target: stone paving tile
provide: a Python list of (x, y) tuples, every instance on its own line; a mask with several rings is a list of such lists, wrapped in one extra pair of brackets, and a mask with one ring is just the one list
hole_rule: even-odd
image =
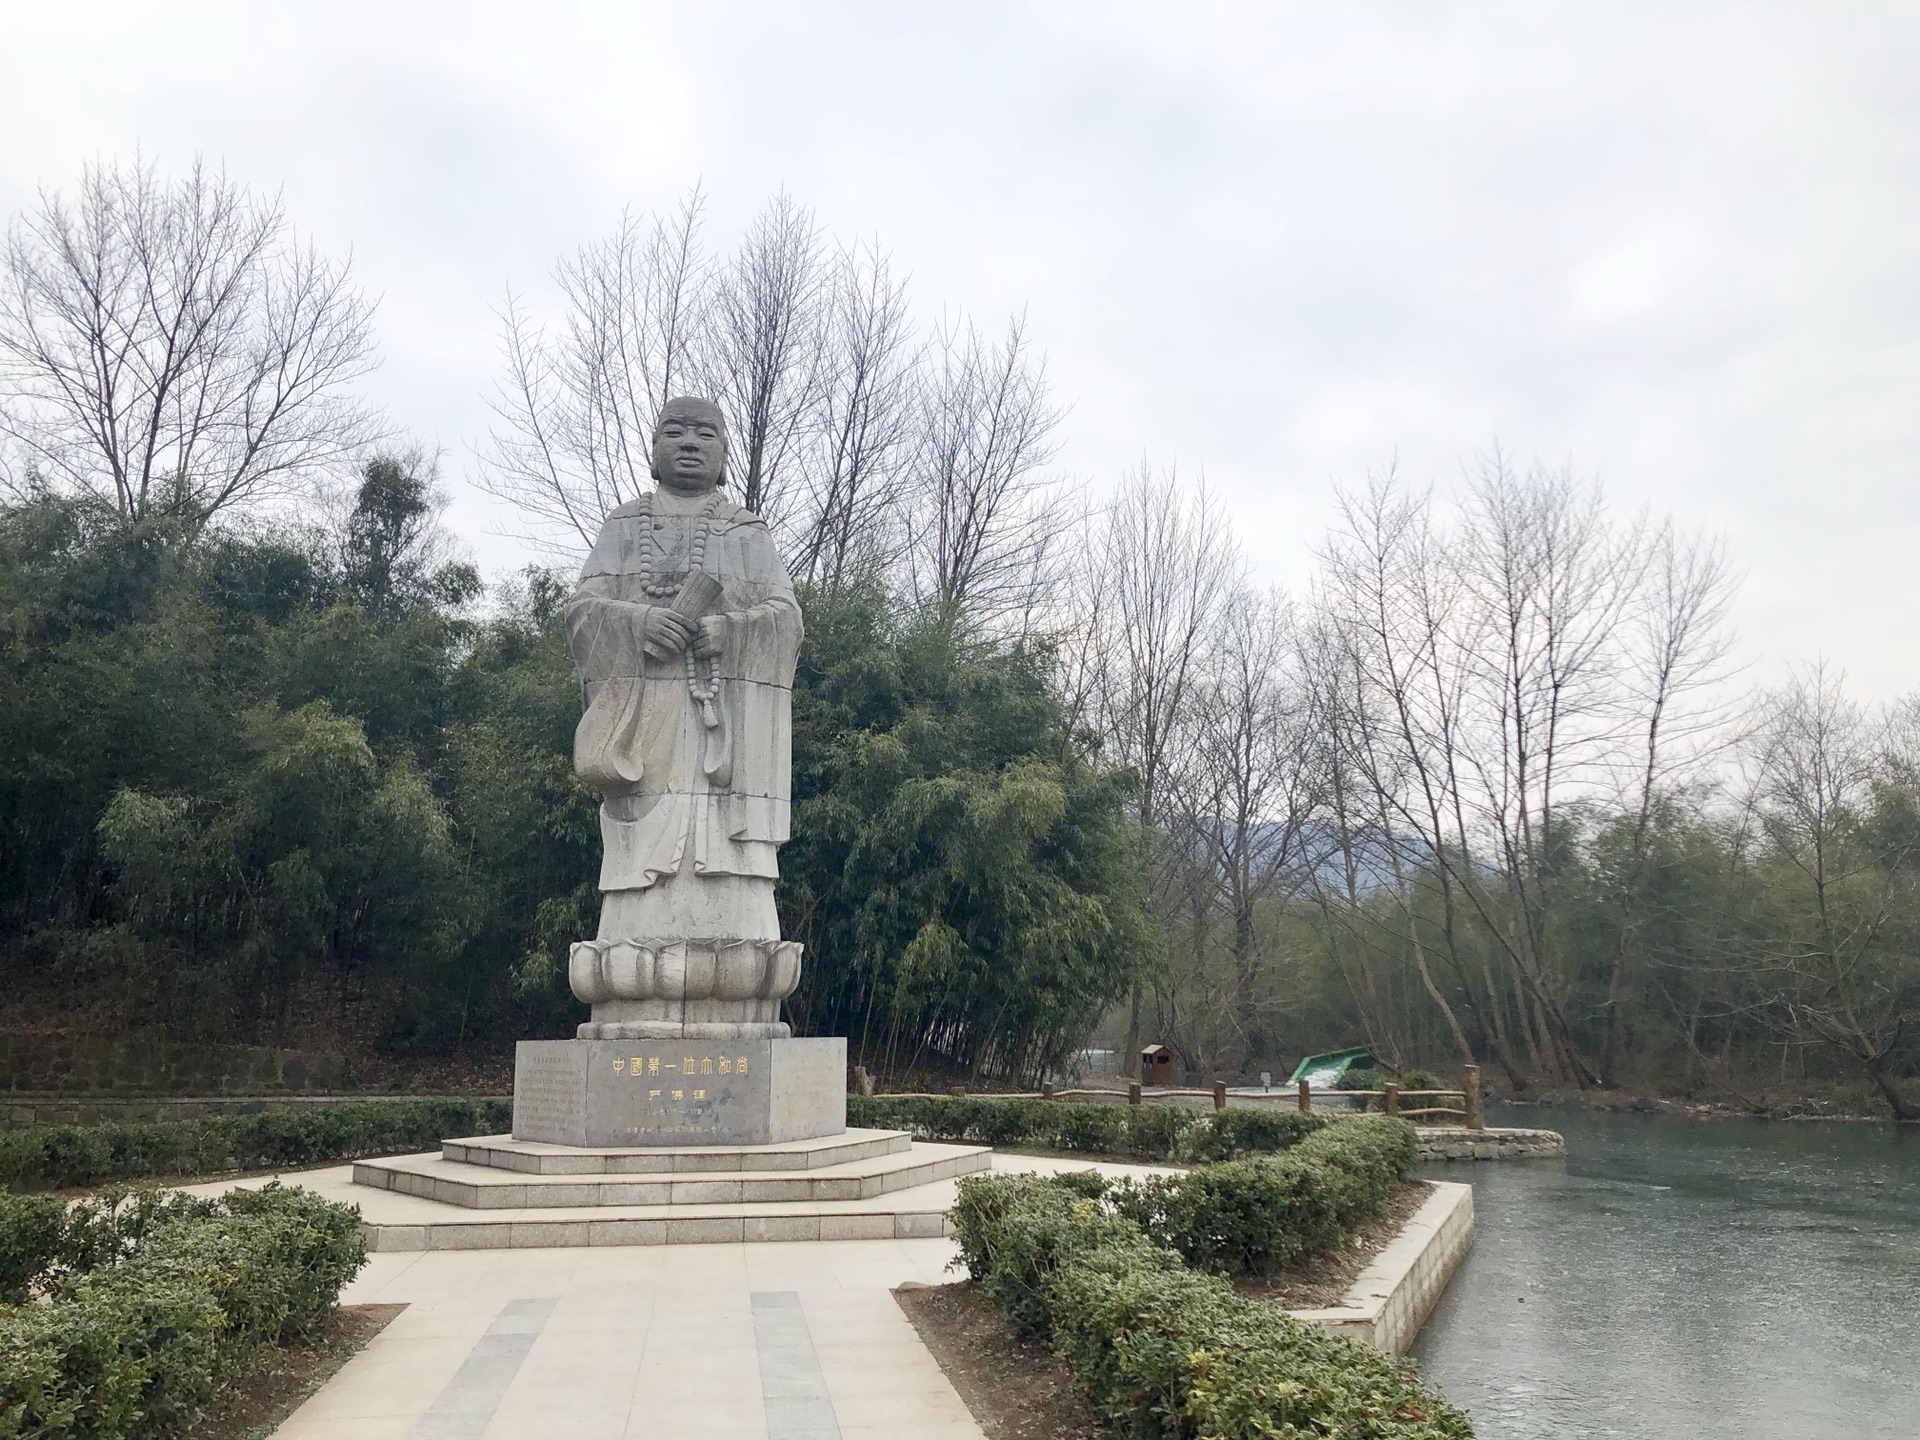
[(845, 1424), (841, 1425), (841, 1440), (897, 1440), (901, 1436), (910, 1434), (914, 1440), (981, 1440), (982, 1433), (970, 1417), (962, 1419), (920, 1417), (913, 1421), (911, 1430), (903, 1430), (901, 1421), (889, 1419), (875, 1423)]
[(482, 1434), (481, 1440), (564, 1440), (625, 1440), (631, 1416), (631, 1405), (624, 1395), (618, 1403), (610, 1407), (592, 1406), (571, 1402), (564, 1409), (564, 1423), (558, 1423), (552, 1402), (503, 1404)]
[(274, 1432), (274, 1440), (406, 1440), (414, 1423), (414, 1417), (344, 1418), (309, 1417), (304, 1411)]
[(536, 1342), (555, 1303), (552, 1298), (519, 1298), (506, 1301), (484, 1335), (471, 1348), (462, 1365), (441, 1389), (410, 1432), (414, 1440), (480, 1440), (508, 1392), (520, 1378), (523, 1363)]
[(417, 1415), (423, 1412), (446, 1382), (457, 1372), (485, 1331), (485, 1322), (465, 1335), (387, 1340), (384, 1334), (348, 1362), (297, 1414), (316, 1419), (368, 1419)]
[[(625, 1430), (626, 1440), (767, 1440), (764, 1410), (756, 1385), (750, 1394), (708, 1397), (695, 1401), (675, 1399), (646, 1404), (637, 1396)], [(896, 1436), (894, 1440), (920, 1440), (909, 1432)]]

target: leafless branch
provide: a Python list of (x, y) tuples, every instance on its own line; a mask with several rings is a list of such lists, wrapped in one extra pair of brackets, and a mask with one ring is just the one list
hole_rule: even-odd
[(179, 182), (163, 182), (151, 162), (88, 166), (74, 200), (43, 190), (37, 209), (10, 226), (0, 301), (0, 432), (22, 453), (25, 468), (60, 486), (109, 497), (125, 515), (170, 513), (200, 524), (219, 513), (282, 496), (352, 457), (384, 433), (376, 411), (349, 389), (373, 368), (372, 305), (351, 282), (349, 263), (328, 260), (292, 233), (277, 197), (256, 200), (238, 183), (197, 163)]

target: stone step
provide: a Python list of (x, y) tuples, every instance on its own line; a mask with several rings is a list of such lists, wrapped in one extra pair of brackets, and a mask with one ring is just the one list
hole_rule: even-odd
[(441, 1154), (449, 1161), (537, 1175), (627, 1175), (657, 1173), (759, 1173), (793, 1170), (814, 1170), (906, 1151), (912, 1143), (908, 1132), (850, 1129), (839, 1135), (756, 1146), (591, 1149), (494, 1136), (444, 1141)]
[[(468, 1209), (493, 1210), (561, 1210), (581, 1208), (727, 1205), (855, 1201), (933, 1183), (990, 1167), (991, 1150), (983, 1147), (913, 1143), (908, 1148), (808, 1170), (756, 1170), (622, 1174), (537, 1174), (461, 1162), (430, 1154), (357, 1162), (353, 1168), (353, 1182)], [(752, 1148), (743, 1154), (744, 1164), (753, 1161)]]
[[(439, 1213), (362, 1219), (361, 1232), (369, 1253), (413, 1252), (431, 1250), (630, 1246), (884, 1239), (938, 1239), (950, 1234), (951, 1181), (868, 1201), (649, 1207), (646, 1211), (596, 1209), (479, 1211), (434, 1207)], [(406, 1197), (382, 1198), (366, 1208), (376, 1209), (385, 1204), (421, 1204)]]

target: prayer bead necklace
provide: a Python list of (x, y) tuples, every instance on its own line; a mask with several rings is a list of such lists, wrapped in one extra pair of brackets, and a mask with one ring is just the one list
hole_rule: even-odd
[(659, 575), (659, 566), (662, 559), (652, 508), (652, 494), (641, 496), (641, 518), (645, 542), (641, 548), (639, 578), (643, 592), (653, 599), (668, 598), (677, 593), (687, 574), (702, 568), (714, 518), (721, 502), (721, 497), (716, 491), (698, 513), (690, 551), (688, 569), (678, 575)]

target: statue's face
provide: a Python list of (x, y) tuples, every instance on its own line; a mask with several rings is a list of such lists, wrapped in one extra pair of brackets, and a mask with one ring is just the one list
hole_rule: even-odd
[(697, 494), (711, 491), (718, 484), (725, 457), (725, 440), (720, 424), (713, 416), (694, 411), (669, 408), (660, 421), (654, 437), (652, 459), (654, 473), (663, 487), (682, 494)]

